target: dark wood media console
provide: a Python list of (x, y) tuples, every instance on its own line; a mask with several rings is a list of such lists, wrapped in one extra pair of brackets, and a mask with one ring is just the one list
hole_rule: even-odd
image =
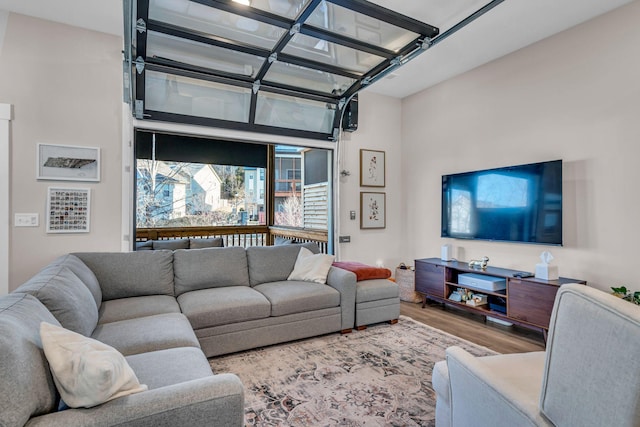
[[(513, 275), (522, 271), (492, 267), (488, 266), (485, 270), (470, 268), (467, 263), (455, 261), (443, 261), (438, 258), (415, 259), (415, 290), (423, 296), (423, 309), (428, 299), (458, 307), (480, 314), (523, 326), (542, 330), (546, 340), (546, 335), (555, 298), (559, 286), (568, 283), (586, 284), (587, 281), (562, 277), (557, 280), (543, 280), (532, 277), (520, 278)], [(465, 273), (472, 273), (506, 279), (506, 289), (492, 291), (459, 284), (458, 276)], [(450, 295), (459, 288), (464, 288), (487, 296), (488, 304), (479, 306), (468, 305), (463, 301), (459, 302), (449, 299)]]

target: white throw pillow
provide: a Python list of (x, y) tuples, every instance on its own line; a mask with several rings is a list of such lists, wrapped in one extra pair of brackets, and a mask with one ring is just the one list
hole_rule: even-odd
[(93, 339), (48, 323), (42, 322), (40, 326), (40, 334), (45, 355), (49, 363), (55, 383), (63, 401), (71, 408), (83, 407), (88, 408), (122, 396), (147, 390), (147, 386), (140, 384), (135, 374), (122, 354), (112, 347)]
[(288, 280), (309, 281), (322, 284), (326, 284), (327, 276), (331, 266), (335, 258), (334, 256), (320, 253), (319, 254), (315, 254), (305, 247), (301, 247), (295, 263), (293, 271), (289, 275)]

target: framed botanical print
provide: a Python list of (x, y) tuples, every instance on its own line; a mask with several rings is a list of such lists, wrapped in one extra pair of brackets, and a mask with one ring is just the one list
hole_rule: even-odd
[(385, 187), (385, 152), (383, 151), (360, 149), (360, 186), (367, 187)]
[(360, 229), (382, 229), (386, 227), (386, 194), (379, 192), (360, 192), (360, 212), (361, 214)]

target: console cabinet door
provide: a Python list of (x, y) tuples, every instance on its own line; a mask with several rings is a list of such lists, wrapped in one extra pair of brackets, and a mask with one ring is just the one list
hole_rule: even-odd
[(445, 268), (441, 266), (423, 262), (416, 262), (415, 267), (415, 287), (417, 292), (443, 298), (444, 296)]
[(558, 286), (542, 284), (523, 280), (508, 279), (508, 316), (512, 318), (526, 322), (542, 328), (548, 329), (551, 315)]

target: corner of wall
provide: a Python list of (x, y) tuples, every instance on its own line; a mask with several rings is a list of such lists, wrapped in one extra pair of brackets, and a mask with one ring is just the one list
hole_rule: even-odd
[(4, 38), (6, 31), (8, 20), (9, 12), (4, 10), (0, 10), (0, 58), (2, 55), (2, 50), (4, 43)]
[(13, 113), (12, 105), (0, 103), (0, 206), (4, 206), (0, 211), (0, 230), (2, 235), (6, 237), (0, 240), (0, 295), (4, 295), (8, 293), (9, 289), (9, 248), (10, 216), (10, 183), (9, 179), (10, 171), (10, 123)]

